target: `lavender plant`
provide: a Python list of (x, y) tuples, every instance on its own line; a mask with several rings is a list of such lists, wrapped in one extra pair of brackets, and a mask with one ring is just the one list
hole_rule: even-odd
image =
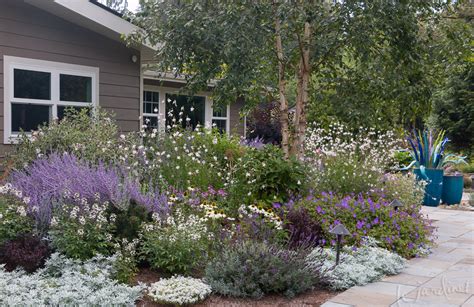
[(281, 293), (288, 297), (292, 297), (310, 289), (318, 282), (319, 272), (317, 268), (309, 268), (305, 260), (306, 254), (304, 250), (292, 251), (263, 243), (250, 241), (246, 241), (237, 244), (225, 250), (219, 255), (207, 264), (205, 276), (205, 280), (212, 288), (217, 293), (230, 296), (260, 298), (266, 294), (275, 293)]
[(66, 154), (53, 154), (48, 157), (37, 159), (23, 170), (12, 173), (10, 180), (13, 186), (29, 198), (29, 208), (39, 223), (47, 225), (51, 218), (52, 204), (63, 200), (74, 201), (84, 199), (91, 203), (98, 199), (102, 202), (107, 202), (121, 210), (126, 210), (132, 200), (143, 206), (150, 212), (157, 212), (164, 215), (169, 209), (166, 197), (159, 193), (141, 193), (141, 187), (139, 183), (129, 178), (125, 172), (113, 167), (108, 167), (101, 163), (93, 165), (86, 161), (80, 160), (73, 155), (65, 153)]

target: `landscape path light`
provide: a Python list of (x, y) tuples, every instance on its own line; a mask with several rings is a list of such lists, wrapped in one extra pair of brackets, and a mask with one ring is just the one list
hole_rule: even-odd
[(346, 227), (342, 224), (338, 224), (329, 231), (331, 233), (336, 235), (337, 236), (336, 251), (336, 265), (340, 264), (339, 263), (340, 257), (340, 253), (342, 237), (345, 235), (349, 235), (350, 233)]
[(394, 199), (389, 205), (393, 208), (394, 208), (395, 211), (399, 210), (397, 209), (404, 206), (403, 203), (401, 203), (398, 199)]

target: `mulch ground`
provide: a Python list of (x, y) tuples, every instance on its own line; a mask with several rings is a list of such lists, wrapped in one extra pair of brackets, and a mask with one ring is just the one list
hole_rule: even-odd
[[(205, 307), (209, 306), (224, 307), (238, 307), (243, 306), (247, 307), (268, 306), (290, 306), (294, 307), (305, 306), (319, 306), (331, 298), (339, 293), (325, 289), (315, 289), (291, 299), (288, 299), (280, 295), (269, 295), (257, 300), (253, 299), (245, 299), (224, 297), (216, 295), (213, 295), (204, 301), (193, 306)], [(158, 281), (163, 275), (148, 269), (142, 269), (136, 276), (135, 281), (149, 284)], [(167, 306), (153, 302), (150, 298), (145, 297), (137, 303), (137, 306), (144, 307)]]

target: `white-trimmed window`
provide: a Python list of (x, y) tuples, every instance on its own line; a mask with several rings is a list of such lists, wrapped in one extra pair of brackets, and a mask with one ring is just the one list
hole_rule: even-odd
[(143, 125), (147, 127), (147, 129), (159, 129), (159, 114), (160, 108), (159, 104), (160, 94), (158, 91), (146, 90), (143, 93)]
[(98, 105), (99, 68), (55, 62), (8, 56), (4, 56), (4, 144), (14, 142), (20, 131), (30, 132), (40, 125), (49, 123), (52, 119), (63, 119), (66, 108), (73, 108), (77, 109), (88, 108)]
[(229, 105), (224, 105), (226, 106), (213, 106), (212, 115), (212, 126), (217, 128), (218, 129), (223, 133), (225, 132), (229, 132)]
[(230, 110), (229, 105), (225, 106), (213, 107), (213, 103), (208, 92), (198, 93), (192, 97), (183, 95), (175, 88), (150, 85), (145, 85), (143, 95), (142, 114), (143, 124), (150, 128), (152, 124), (156, 123), (156, 125), (160, 131), (164, 131), (167, 125), (171, 124), (170, 120), (175, 117), (177, 122), (181, 117), (183, 125), (192, 126), (199, 124), (203, 124), (207, 127), (215, 126), (223, 132), (228, 133), (230, 129), (229, 116)]

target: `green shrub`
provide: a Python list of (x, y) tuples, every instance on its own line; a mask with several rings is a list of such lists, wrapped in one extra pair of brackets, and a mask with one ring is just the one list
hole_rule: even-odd
[(124, 238), (118, 242), (114, 244), (115, 254), (116, 259), (114, 263), (114, 272), (113, 276), (115, 280), (125, 284), (129, 284), (132, 282), (132, 278), (135, 276), (138, 271), (137, 246), (139, 243), (138, 237), (130, 241)]
[[(7, 241), (15, 238), (19, 235), (32, 232), (34, 228), (34, 222), (27, 212), (28, 208), (26, 203), (15, 196), (1, 193), (0, 196), (0, 245)], [(3, 191), (4, 187), (0, 187)]]
[(229, 188), (229, 195), (232, 199), (234, 204), (240, 204), (244, 203), (248, 204), (282, 202), (288, 200), (290, 196), (299, 194), (304, 192), (307, 187), (307, 170), (301, 162), (293, 158), (285, 159), (282, 151), (279, 147), (272, 145), (267, 145), (260, 149), (250, 147), (246, 150), (244, 155), (235, 166), (233, 174), (233, 182)]
[(112, 241), (113, 237), (115, 216), (111, 215), (108, 221), (105, 214), (108, 204), (102, 203), (88, 204), (86, 200), (81, 200), (81, 204), (65, 203), (58, 204), (53, 212), (53, 216), (51, 220), (50, 229), (49, 233), (51, 237), (53, 247), (59, 252), (69, 258), (84, 260), (89, 259), (97, 255), (110, 255), (113, 246)]
[(318, 280), (318, 272), (307, 268), (305, 261), (306, 254), (304, 250), (296, 251), (292, 251), (251, 241), (246, 241), (227, 248), (207, 265), (205, 275), (205, 279), (216, 293), (230, 296), (260, 298), (266, 294), (275, 293), (282, 294), (288, 297), (292, 297), (296, 295), (312, 288)]
[(424, 196), (424, 190), (425, 182), (417, 180), (414, 174), (410, 173), (405, 174), (399, 173), (392, 174), (388, 173), (383, 176), (381, 180), (379, 191), (384, 195), (384, 199), (391, 201), (397, 199), (403, 204), (408, 206), (421, 204)]
[(73, 153), (76, 157), (93, 162), (103, 161), (107, 163), (118, 160), (117, 142), (119, 141), (118, 136), (118, 128), (115, 123), (106, 112), (97, 109), (91, 117), (89, 109), (84, 109), (80, 111), (69, 110), (65, 118), (60, 121), (54, 121), (47, 125), (41, 127), (30, 136), (23, 132), (20, 136), (19, 146), (15, 146), (9, 158), (9, 166), (18, 169), (22, 169), (27, 165), (37, 158), (47, 155), (54, 152), (65, 153), (63, 152)]
[(125, 239), (131, 241), (138, 237), (142, 224), (151, 220), (150, 215), (146, 207), (137, 204), (133, 200), (127, 207), (126, 209), (119, 209), (113, 205), (108, 208), (108, 214), (112, 214), (116, 216), (114, 227), (114, 237), (121, 239)]
[(162, 270), (171, 273), (189, 273), (196, 269), (207, 259), (209, 248), (214, 238), (213, 234), (207, 229), (206, 219), (193, 214), (185, 215), (178, 209), (175, 214), (162, 221), (155, 215), (154, 222), (143, 224), (141, 235), (142, 242), (140, 250), (141, 258), (149, 263), (152, 268)]

